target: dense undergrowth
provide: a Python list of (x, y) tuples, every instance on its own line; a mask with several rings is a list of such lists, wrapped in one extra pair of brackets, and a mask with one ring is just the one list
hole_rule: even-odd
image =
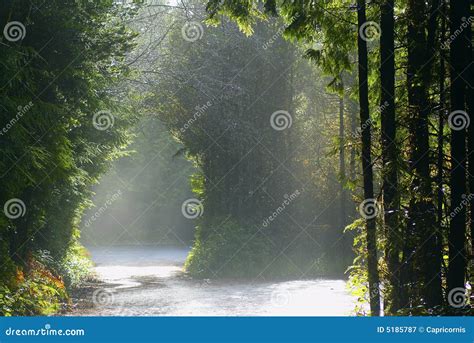
[(329, 276), (336, 268), (325, 255), (317, 251), (312, 254), (308, 253), (313, 243), (308, 241), (308, 237), (303, 237), (292, 240), (287, 240), (287, 247), (283, 249), (279, 247), (277, 242), (271, 240), (269, 233), (249, 225), (243, 225), (231, 220), (223, 221), (216, 220), (216, 224), (198, 226), (195, 241), (185, 264), (185, 270), (190, 275), (198, 278), (273, 279), (306, 278), (317, 276)]
[(78, 287), (86, 280), (92, 276), (92, 263), (85, 248), (76, 241), (70, 245), (62, 259), (56, 260), (45, 250), (39, 250), (29, 255), (27, 259), (22, 266), (17, 266), (11, 261), (7, 262), (8, 268), (4, 268), (0, 281), (0, 316), (50, 315), (67, 310), (71, 304), (69, 295), (71, 291)]

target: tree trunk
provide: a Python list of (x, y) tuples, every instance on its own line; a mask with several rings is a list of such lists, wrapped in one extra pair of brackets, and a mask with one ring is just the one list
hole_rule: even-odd
[[(440, 259), (442, 259), (443, 239), (445, 235), (443, 221), (444, 184), (443, 180), (444, 160), (444, 130), (446, 110), (445, 82), (446, 74), (445, 55), (442, 48), (440, 49), (439, 80), (439, 91), (440, 95), (439, 102), (438, 133), (437, 142), (438, 146), (437, 157), (437, 173), (436, 177), (437, 189), (437, 215), (438, 239), (437, 237), (438, 244), (437, 249), (440, 253)], [(441, 11), (441, 28), (440, 41), (444, 43), (446, 34), (446, 4), (443, 0)]]
[[(428, 282), (427, 286), (429, 289), (426, 293), (428, 305), (435, 306), (442, 305), (443, 301), (442, 294), (442, 277), (441, 273), (442, 261), (442, 227), (435, 224), (433, 219), (434, 230), (429, 239), (427, 249), (433, 249), (426, 255), (432, 259), (432, 263), (428, 263), (428, 268), (426, 272), (425, 278)], [(431, 4), (430, 15), (428, 23), (427, 46), (425, 50), (425, 69), (423, 69), (423, 79), (428, 90), (434, 82), (432, 77), (433, 63), (433, 59), (429, 49), (439, 49), (439, 45), (436, 40), (438, 29), (438, 17), (440, 9), (445, 5), (439, 0), (433, 0)], [(434, 106), (431, 101), (429, 104), (430, 114)], [(433, 200), (430, 204), (435, 212)], [(433, 192), (430, 185), (430, 193)]]
[[(374, 202), (373, 179), (373, 169), (371, 157), (371, 126), (369, 110), (368, 89), (368, 63), (367, 42), (358, 34), (358, 77), (360, 112), (362, 147), (362, 159), (363, 177), (364, 197), (365, 201)], [(377, 258), (376, 235), (376, 221), (375, 217), (371, 216), (366, 220), (368, 266), (368, 276), (370, 300), (370, 308), (372, 316), (380, 316), (380, 304), (379, 281)], [(357, 0), (358, 33), (362, 26), (366, 21), (366, 5), (365, 0)]]
[(339, 161), (340, 193), (340, 221), (339, 225), (340, 229), (340, 234), (342, 238), (342, 258), (344, 269), (351, 264), (349, 253), (352, 245), (349, 241), (348, 235), (344, 233), (344, 229), (347, 223), (347, 212), (346, 208), (347, 202), (347, 193), (344, 184), (346, 180), (345, 151), (345, 139), (344, 134), (345, 130), (344, 121), (344, 87), (342, 81), (341, 82), (342, 93), (339, 98)]
[[(469, 126), (468, 131), (468, 174), (469, 194), (470, 222), (469, 220), (471, 242), (470, 247), (471, 251), (470, 256), (472, 262), (474, 263), (474, 124)], [(474, 80), (474, 53), (472, 43), (472, 31), (471, 26), (468, 30), (468, 45), (469, 57), (468, 80)], [(466, 82), (467, 90), (467, 106), (471, 124), (474, 122), (474, 117), (473, 113), (474, 109), (474, 87), (472, 83)]]
[[(348, 103), (349, 105), (349, 110), (351, 130), (353, 137), (357, 137), (357, 111), (355, 107), (356, 107), (354, 102), (349, 99)], [(349, 174), (351, 182), (353, 182), (356, 178), (356, 149), (355, 144), (351, 144), (350, 154), (349, 169)]]
[(441, 284), (439, 258), (440, 252), (436, 250), (437, 244), (437, 228), (434, 221), (435, 211), (431, 184), (429, 146), (429, 130), (428, 126), (430, 109), (428, 98), (428, 90), (430, 86), (431, 63), (432, 57), (429, 51), (433, 48), (428, 43), (431, 36), (427, 39), (426, 34), (426, 4), (417, 0), (409, 0), (408, 5), (408, 14), (409, 20), (407, 36), (408, 52), (407, 64), (409, 116), (411, 145), (411, 154), (410, 169), (414, 176), (412, 184), (412, 198), (410, 202), (410, 211), (409, 226), (415, 239), (415, 253), (407, 262), (415, 265), (415, 273), (420, 273), (423, 286), (422, 296), (426, 305), (431, 308), (441, 303)]
[[(466, 209), (463, 203), (463, 196), (466, 192), (466, 167), (465, 163), (466, 155), (466, 132), (465, 127), (451, 130), (451, 155), (452, 159), (451, 168), (451, 217), (450, 230), (448, 239), (449, 243), (448, 291), (460, 287), (464, 288), (464, 280), (467, 262), (465, 246), (466, 242)], [(450, 65), (451, 89), (450, 93), (451, 103), (451, 111), (450, 115), (457, 116), (466, 116), (465, 95), (466, 97), (466, 86), (464, 78), (468, 77), (466, 70), (468, 63), (468, 43), (467, 45), (468, 34), (466, 29), (462, 30), (463, 24), (462, 18), (466, 16), (470, 12), (469, 1), (451, 1), (450, 8), (451, 35), (456, 35), (456, 38), (451, 41), (450, 60)]]
[(395, 105), (395, 63), (394, 40), (394, 0), (386, 0), (381, 6), (381, 19), (380, 58), (381, 98), (380, 102), (382, 159), (383, 166), (382, 173), (382, 178), (384, 218), (384, 229), (387, 240), (385, 252), (389, 276), (388, 299), (386, 313), (394, 314), (400, 307), (400, 278), (399, 274), (400, 264), (399, 258), (400, 252), (399, 238), (401, 234), (399, 224), (399, 207), (398, 184), (396, 132)]

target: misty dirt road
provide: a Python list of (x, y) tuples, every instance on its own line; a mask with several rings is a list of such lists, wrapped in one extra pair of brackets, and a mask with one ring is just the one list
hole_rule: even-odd
[(288, 316), (348, 316), (353, 311), (355, 298), (347, 292), (345, 281), (324, 279), (284, 281), (277, 282), (193, 280), (183, 274), (182, 267), (189, 249), (185, 248), (130, 246), (126, 247), (113, 247), (89, 248), (96, 266), (95, 270), (101, 282), (75, 298), (76, 307), (69, 315), (98, 316), (234, 316), (263, 316), (267, 315)]

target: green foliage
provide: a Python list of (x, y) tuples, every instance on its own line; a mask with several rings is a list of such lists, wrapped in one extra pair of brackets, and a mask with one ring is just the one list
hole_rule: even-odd
[[(260, 276), (261, 271), (264, 271), (270, 262), (270, 247), (265, 238), (257, 231), (248, 227), (243, 227), (236, 222), (231, 220), (222, 220), (220, 224), (211, 225), (205, 230), (211, 234), (205, 235), (200, 227), (198, 227), (197, 237), (192, 249), (188, 257), (185, 265), (185, 269), (190, 275), (202, 278), (212, 278), (216, 277), (229, 278), (241, 278), (256, 277)], [(218, 219), (215, 223), (219, 223)]]
[(368, 294), (369, 294), (367, 267), (366, 234), (364, 230), (364, 219), (358, 219), (346, 227), (346, 231), (355, 232), (353, 244), (356, 256), (354, 259), (353, 263), (348, 269), (350, 276), (347, 286), (352, 295), (354, 295), (357, 299), (354, 310), (357, 315), (367, 315), (367, 309), (369, 302)]
[(93, 264), (87, 251), (78, 241), (74, 241), (69, 247), (65, 255), (59, 264), (59, 273), (63, 276), (64, 282), (67, 288), (78, 288), (83, 282), (91, 277)]
[[(2, 39), (0, 54), (0, 155), (0, 167), (4, 181), (0, 185), (0, 202), (2, 206), (11, 199), (20, 199), (24, 206), (22, 216), (12, 219), (2, 212), (0, 220), (0, 257), (2, 261), (0, 285), (5, 293), (4, 298), (5, 313), (22, 314), (51, 314), (60, 308), (59, 303), (66, 298), (66, 292), (58, 274), (63, 275), (69, 287), (75, 285), (85, 276), (90, 265), (77, 243), (75, 229), (84, 210), (89, 204), (90, 188), (130, 142), (131, 136), (128, 131), (137, 118), (129, 98), (134, 98), (134, 91), (123, 86), (122, 78), (130, 72), (125, 60), (134, 43), (135, 35), (126, 24), (136, 13), (137, 6), (130, 4), (123, 6), (109, 0), (91, 1), (70, 1), (54, 0), (43, 3), (39, 8), (27, 1), (2, 1), (0, 5), (0, 26), (4, 28), (7, 22), (18, 21), (25, 27), (26, 35), (19, 41)], [(98, 130), (94, 124), (94, 117), (102, 111), (113, 116), (114, 124), (106, 130)], [(24, 281), (15, 280), (24, 273)]]
[[(207, 17), (201, 6), (194, 4), (192, 18), (177, 19), (179, 25), (172, 26), (164, 44), (166, 58), (158, 60), (154, 69), (162, 71), (157, 75), (149, 76), (146, 81), (154, 80), (154, 97), (149, 101), (156, 109), (156, 114), (182, 146), (180, 150), (200, 171), (189, 178), (194, 196), (202, 200), (205, 211), (199, 229), (200, 237), (209, 237), (209, 241), (196, 238), (190, 259), (192, 275), (203, 273), (212, 276), (203, 266), (213, 265), (226, 253), (216, 245), (225, 245), (214, 234), (213, 228), (220, 225), (216, 218), (233, 218), (238, 234), (245, 238), (254, 233), (258, 251), (252, 259), (262, 259), (266, 275), (274, 277), (295, 277), (336, 273), (342, 273), (347, 262), (336, 258), (343, 227), (335, 214), (339, 204), (327, 204), (327, 200), (340, 190), (334, 157), (328, 153), (331, 148), (330, 139), (337, 128), (337, 109), (332, 96), (325, 91), (326, 85), (331, 81), (322, 76), (322, 72), (298, 56), (303, 52), (299, 47), (282, 39), (285, 21), (261, 15), (267, 22), (255, 22), (250, 37), (243, 36), (235, 26), (227, 20), (222, 20), (220, 28), (206, 27), (203, 36), (192, 44), (184, 39), (180, 28), (188, 20), (201, 22)], [(283, 110), (289, 112), (292, 126), (279, 132), (271, 126), (272, 113)], [(287, 197), (298, 190), (298, 197), (262, 231), (262, 223), (277, 210)], [(242, 259), (245, 269), (234, 272), (241, 276), (245, 270), (249, 277), (261, 272), (248, 256)], [(272, 254), (265, 256), (265, 250), (276, 251), (285, 250), (285, 255)], [(350, 245), (343, 248), (350, 256)], [(233, 235), (237, 241), (236, 246), (243, 240)], [(253, 8), (247, 12), (258, 14)], [(315, 213), (320, 213), (315, 224)]]
[(50, 315), (67, 308), (69, 298), (67, 290), (80, 286), (82, 282), (92, 277), (92, 263), (85, 248), (74, 239), (67, 249), (62, 260), (55, 260), (48, 250), (36, 250), (24, 268), (16, 267), (15, 272), (3, 281), (0, 286), (0, 314), (5, 316), (18, 315)]
[(315, 252), (312, 259), (308, 258), (307, 245), (311, 246), (305, 238), (295, 240), (293, 247), (288, 247), (283, 255), (270, 238), (272, 233), (260, 230), (255, 227), (239, 225), (237, 221), (226, 218), (217, 218), (215, 224), (203, 224), (197, 228), (196, 239), (185, 263), (185, 270), (191, 276), (201, 278), (243, 278), (266, 279), (270, 278), (277, 279), (318, 277), (331, 275), (335, 269), (329, 260)]
[(0, 285), (0, 315), (5, 316), (40, 315), (50, 315), (56, 313), (64, 307), (68, 300), (68, 296), (63, 282), (61, 278), (51, 272), (46, 266), (34, 259), (31, 259), (28, 264), (28, 272), (24, 274), (20, 271), (18, 271), (14, 282), (16, 283), (14, 286)]
[[(461, 159), (460, 166), (465, 166), (466, 149), (463, 128), (459, 131), (451, 127), (451, 144), (446, 123), (448, 108), (470, 110), (472, 106), (468, 93), (469, 85), (463, 77), (456, 78), (451, 71), (451, 89), (448, 89), (449, 65), (457, 65), (459, 75), (468, 75), (470, 59), (470, 47), (465, 39), (453, 40), (448, 48), (445, 38), (450, 34), (446, 18), (450, 12), (452, 22), (461, 20), (469, 8), (456, 1), (395, 2), (394, 13), (386, 9), (393, 6), (389, 2), (351, 1), (344, 0), (314, 1), (231, 1), (209, 0), (207, 10), (212, 20), (228, 17), (237, 23), (244, 32), (249, 33), (268, 12), (279, 15), (285, 22), (284, 37), (302, 43), (306, 50), (305, 57), (316, 62), (322, 70), (333, 78), (327, 88), (352, 103), (359, 91), (350, 72), (357, 64), (357, 52), (364, 54), (366, 50), (356, 51), (358, 36), (367, 42), (368, 58), (368, 78), (360, 81), (368, 83), (370, 116), (366, 122), (351, 121), (352, 138), (344, 132), (334, 141), (334, 150), (328, 154), (332, 157), (350, 147), (352, 167), (360, 150), (361, 138), (355, 127), (371, 127), (372, 143), (365, 141), (373, 162), (374, 179), (363, 184), (367, 195), (375, 188), (375, 197), (387, 202), (378, 218), (387, 217), (384, 224), (379, 219), (376, 247), (368, 253), (366, 240), (363, 221), (356, 219), (347, 231), (353, 233), (356, 258), (349, 271), (351, 275), (350, 286), (359, 299), (358, 313), (364, 314), (364, 305), (371, 296), (368, 291), (367, 262), (368, 255), (378, 261), (379, 273), (371, 266), (371, 282), (376, 283), (380, 275), (386, 314), (424, 315), (429, 314), (449, 314), (445, 307), (427, 308), (433, 304), (447, 304), (448, 287), (469, 288), (467, 281), (471, 278), (473, 265), (465, 256), (472, 255), (472, 227), (472, 209), (454, 218), (449, 211), (450, 206), (459, 208), (468, 191), (466, 184), (472, 184), (472, 175), (449, 161)], [(339, 178), (352, 192), (354, 199), (359, 200), (361, 191), (357, 187), (356, 168), (351, 171), (351, 180), (344, 180), (343, 173), (339, 172)], [(367, 4), (367, 18), (359, 29), (356, 18), (360, 3)], [(384, 100), (391, 96), (395, 101), (395, 113), (381, 103), (381, 92)], [(372, 37), (363, 37), (360, 30), (369, 27), (377, 33)], [(393, 150), (385, 144), (380, 144), (385, 140), (397, 147)], [(392, 85), (392, 72), (395, 77), (393, 91), (384, 86)], [(362, 114), (365, 110), (365, 98), (361, 96)], [(387, 54), (396, 56), (393, 67)], [(407, 306), (406, 311), (392, 311), (400, 306)], [(460, 35), (469, 35), (469, 30), (459, 31)], [(388, 184), (396, 185), (396, 190), (390, 190)], [(466, 176), (469, 182), (458, 182)], [(305, 158), (306, 164), (312, 164), (311, 159)], [(441, 263), (441, 256), (450, 256)], [(449, 166), (452, 174), (445, 173)], [(380, 25), (384, 31), (380, 37)], [(324, 175), (330, 177), (337, 173)]]
[(16, 266), (12, 259), (4, 252), (8, 251), (5, 241), (0, 241), (0, 253), (1, 251), (0, 257), (2, 262), (0, 265), (0, 285), (4, 285), (8, 286), (11, 285), (16, 272)]
[[(100, 186), (122, 190), (134, 205), (118, 200), (113, 209), (118, 213), (151, 213), (131, 223), (144, 240), (170, 232), (169, 227), (191, 228), (185, 219), (167, 222), (167, 214), (179, 215), (182, 200), (192, 196), (184, 185), (169, 195), (169, 186), (180, 182), (177, 171), (189, 178), (193, 195), (203, 201), (204, 210), (186, 266), (187, 273), (199, 277), (302, 277), (329, 274), (347, 265), (341, 256), (349, 250), (340, 239), (353, 240), (356, 256), (350, 269), (349, 289), (358, 297), (356, 312), (364, 315), (368, 301), (367, 244), (364, 223), (355, 211), (341, 211), (345, 208), (343, 184), (359, 200), (357, 157), (360, 151), (355, 80), (357, 29), (353, 0), (283, 1), (209, 0), (205, 11), (200, 1), (188, 0), (193, 10), (182, 17), (174, 9), (164, 8), (158, 19), (170, 28), (157, 28), (161, 35), (156, 46), (155, 30), (145, 30), (148, 17), (130, 25), (142, 32), (139, 48), (134, 50), (137, 35), (129, 25), (139, 11), (138, 0), (120, 6), (119, 1), (53, 0), (44, 2), (39, 9), (28, 0), (5, 0), (0, 3), (0, 27), (13, 20), (26, 26), (26, 36), (18, 41), (0, 39), (0, 168), (4, 182), (0, 183), (0, 204), (18, 197), (26, 206), (22, 217), (0, 216), (0, 310), (3, 315), (53, 314), (67, 301), (66, 288), (78, 287), (90, 274), (91, 261), (78, 241), (79, 220), (107, 201), (108, 192), (100, 192)], [(404, 297), (410, 308), (393, 313), (405, 315), (462, 315), (470, 313), (469, 304), (457, 311), (445, 306), (426, 308), (422, 289), (430, 278), (420, 278), (433, 256), (423, 250), (425, 230), (431, 235), (430, 227), (417, 227), (415, 204), (425, 202), (431, 206), (421, 215), (428, 218), (436, 204), (442, 212), (447, 212), (450, 192), (445, 171), (448, 163), (435, 166), (430, 153), (423, 179), (441, 173), (441, 186), (425, 180), (427, 191), (420, 192), (418, 171), (412, 166), (417, 137), (428, 137), (428, 149), (432, 154), (442, 138), (446, 144), (437, 151), (442, 159), (450, 154), (449, 128), (443, 124), (447, 95), (441, 93), (435, 83), (446, 78), (440, 64), (449, 52), (430, 55), (421, 83), (407, 84), (407, 75), (421, 74), (410, 63), (409, 48), (420, 48), (419, 42), (407, 40), (407, 29), (418, 15), (421, 37), (439, 25), (438, 20), (429, 20), (429, 11), (406, 11), (408, 5), (401, 1), (395, 9), (397, 139), (401, 146), (389, 163), (382, 160), (380, 140), (375, 139), (372, 148), (376, 186), (386, 168), (395, 165), (399, 177), (400, 221), (395, 229), (406, 242), (387, 242), (387, 233), (379, 229), (376, 249), (382, 258), (392, 246), (398, 249), (394, 259), (402, 265)], [(372, 135), (381, 138), (379, 54), (377, 42), (369, 42), (369, 76), (368, 80)], [(436, 240), (445, 261), (438, 269), (444, 284), (450, 261), (447, 230), (443, 228)], [(381, 258), (378, 264), (387, 311), (391, 308), (390, 266)], [(280, 131), (269, 126), (270, 114), (283, 110), (291, 114), (292, 126)], [(211, 24), (197, 40), (183, 39), (183, 27), (191, 21)], [(420, 113), (413, 88), (419, 88), (428, 112), (426, 129), (413, 129)], [(98, 130), (93, 123), (96, 114), (105, 112), (111, 115), (114, 123), (105, 130)], [(368, 20), (379, 20), (379, 3), (368, 6)], [(441, 213), (436, 225), (450, 225), (449, 213)], [(97, 186), (100, 177), (113, 165), (117, 170)], [(350, 175), (338, 165), (337, 156), (350, 164)], [(280, 209), (294, 191), (298, 190), (298, 199)], [(342, 232), (347, 220), (336, 217), (344, 212), (353, 222)], [(334, 139), (334, 133), (343, 125), (350, 128)], [(344, 105), (342, 122), (338, 122), (338, 104)], [(318, 68), (299, 59), (299, 54), (316, 63)], [(427, 1), (421, 7), (427, 9), (436, 2)], [(433, 196), (438, 187), (443, 191), (438, 199)], [(225, 17), (236, 23), (246, 38)], [(169, 131), (176, 142), (171, 141), (164, 131)], [(337, 206), (327, 199), (342, 200)], [(196, 172), (181, 156), (192, 162)], [(460, 241), (472, 239), (468, 233)], [(140, 118), (143, 111), (151, 117)]]
[(199, 197), (201, 197), (205, 195), (205, 178), (203, 174), (201, 173), (196, 173), (190, 176), (190, 181), (191, 189), (194, 194)]

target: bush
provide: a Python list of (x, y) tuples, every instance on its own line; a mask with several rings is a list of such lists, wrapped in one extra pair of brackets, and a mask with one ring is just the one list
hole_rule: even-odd
[(232, 278), (249, 277), (254, 277), (259, 275), (271, 261), (269, 241), (256, 229), (241, 226), (233, 221), (228, 221), (220, 225), (211, 225), (204, 230), (200, 227), (197, 228), (197, 234), (195, 242), (185, 264), (185, 269), (190, 275), (198, 277), (228, 277)]
[[(0, 285), (13, 286), (12, 283), (14, 281), (14, 277), (17, 269), (15, 264), (8, 254), (7, 243), (0, 241)], [(1, 289), (0, 292), (1, 295)]]
[(308, 278), (328, 275), (328, 268), (329, 262), (323, 253), (314, 248), (314, 243), (303, 236), (296, 240), (292, 235), (286, 241), (291, 246), (277, 246), (271, 240), (273, 232), (267, 228), (259, 231), (257, 227), (250, 225), (242, 225), (234, 221), (227, 221), (223, 225), (209, 225), (197, 228), (194, 244), (185, 263), (185, 270), (191, 276), (201, 278), (257, 278), (284, 279), (304, 277)]
[(75, 241), (75, 242), (71, 244), (65, 255), (61, 261), (59, 267), (59, 273), (63, 276), (65, 284), (68, 289), (72, 288), (76, 288), (80, 286), (83, 281), (89, 279), (92, 275), (92, 270), (93, 264), (91, 260), (88, 252), (79, 242)]
[[(303, 275), (307, 277), (321, 276), (327, 273), (325, 266), (328, 262), (321, 256), (320, 252), (309, 253), (300, 249), (296, 249), (292, 246), (288, 247), (284, 254), (279, 253), (284, 249), (277, 246), (270, 241), (271, 232), (260, 231), (255, 227), (239, 225), (236, 221), (227, 221), (223, 224), (216, 224), (198, 227), (195, 242), (185, 264), (185, 269), (191, 276), (201, 278), (260, 278), (299, 278)], [(294, 246), (302, 247), (300, 243)]]
[(79, 286), (83, 281), (91, 276), (92, 263), (85, 248), (75, 240), (69, 246), (62, 259), (56, 260), (51, 256), (49, 250), (37, 250), (29, 259), (25, 267), (17, 267), (14, 273), (10, 273), (10, 277), (0, 283), (0, 315), (5, 316), (48, 315), (54, 314), (62, 310), (69, 302), (68, 290)]
[(59, 311), (68, 300), (68, 296), (63, 281), (59, 276), (55, 275), (41, 263), (32, 257), (28, 262), (27, 267), (28, 271), (25, 275), (21, 270), (17, 270), (15, 278), (17, 287), (9, 287), (5, 285), (0, 285), (0, 315), (5, 316), (44, 315), (50, 315)]

